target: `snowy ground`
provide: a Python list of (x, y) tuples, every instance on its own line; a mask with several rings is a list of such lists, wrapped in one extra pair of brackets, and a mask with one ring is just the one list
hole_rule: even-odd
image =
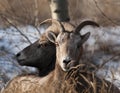
[[(102, 78), (106, 78), (107, 80), (114, 81), (114, 82), (120, 89), (120, 54), (118, 56), (117, 53), (120, 53), (120, 28), (119, 26), (115, 27), (103, 27), (97, 28), (87, 27), (82, 30), (82, 34), (83, 33), (90, 31), (91, 33), (90, 39), (88, 40), (84, 46), (86, 47), (84, 57), (90, 62), (92, 62), (97, 65), (100, 65), (107, 60), (108, 60), (110, 61), (108, 63), (97, 72), (97, 75), (101, 76)], [(24, 48), (29, 45), (28, 41), (15, 29), (11, 27), (10, 28), (4, 29), (0, 29), (0, 88), (4, 86), (5, 82), (6, 82), (10, 79), (11, 79), (15, 76), (24, 72), (28, 71), (29, 68), (19, 66), (16, 61), (14, 57), (14, 55), (20, 51)], [(39, 37), (40, 36), (38, 32), (34, 27), (30, 26), (25, 26), (27, 27), (20, 27), (21, 30), (30, 40), (32, 42), (36, 41)], [(112, 56), (114, 58), (110, 60), (109, 60)], [(114, 57), (113, 56), (116, 55), (115, 57)], [(32, 69), (31, 71), (33, 71)], [(114, 77), (113, 75), (114, 73)]]
[(106, 62), (106, 63), (102, 68), (98, 70), (96, 74), (100, 77), (105, 78), (107, 80), (108, 80), (112, 82), (120, 88), (120, 26), (115, 26), (117, 27), (106, 27), (94, 28), (96, 29), (89, 27), (87, 27), (81, 31), (84, 32), (84, 33), (89, 31), (90, 33), (91, 31), (91, 35), (88, 41), (86, 42), (85, 47), (86, 49), (84, 54), (84, 58), (87, 58), (87, 61), (90, 62), (94, 63), (95, 65), (99, 66), (104, 63)]
[[(20, 34), (15, 28), (11, 27), (10, 28), (4, 29), (0, 29), (0, 82), (1, 80), (0, 84), (0, 88), (2, 88), (4, 84), (5, 83), (10, 79), (11, 79), (15, 76), (19, 74), (21, 74), (25, 72), (28, 72), (30, 70), (33, 71), (34, 71), (33, 67), (32, 70), (30, 69), (32, 68), (21, 67), (17, 62), (15, 59), (15, 54), (16, 54), (24, 48), (29, 45), (30, 45), (30, 44), (25, 37)], [(19, 29), (28, 37), (31, 42), (32, 42), (36, 41), (39, 37), (40, 36), (38, 32), (34, 27), (30, 26), (25, 26), (27, 27), (20, 27)]]

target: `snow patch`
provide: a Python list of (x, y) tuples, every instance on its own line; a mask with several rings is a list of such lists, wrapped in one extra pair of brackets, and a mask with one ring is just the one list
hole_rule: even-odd
[[(104, 27), (94, 28), (89, 26), (84, 28), (83, 28), (81, 32), (79, 33), (83, 34), (87, 32), (91, 32), (91, 35), (87, 42), (84, 44), (85, 50), (85, 56), (92, 62), (97, 65), (101, 65), (105, 60), (107, 60), (113, 56), (117, 53), (120, 52), (120, 26), (112, 27)], [(0, 29), (0, 74), (1, 76), (0, 81), (4, 82), (2, 83), (0, 83), (0, 87), (4, 85), (3, 83), (5, 83), (10, 79), (26, 70), (26, 67), (22, 67), (18, 65), (16, 59), (15, 61), (14, 55), (23, 49), (27, 46), (30, 45), (28, 42), (15, 28), (11, 27), (10, 28), (4, 29)], [(108, 62), (104, 67), (99, 70), (96, 74), (110, 81), (113, 81), (113, 73), (114, 75), (114, 82), (119, 88), (120, 86), (120, 55), (116, 57)], [(40, 35), (37, 29), (31, 26), (27, 26), (18, 28), (28, 37), (31, 42), (35, 42), (40, 36)], [(6, 81), (3, 80), (2, 73), (4, 75), (5, 73), (6, 77)], [(39, 28), (42, 34), (44, 31), (43, 27), (42, 29)], [(31, 71), (33, 71), (33, 69), (34, 68), (29, 68), (29, 70), (32, 69)]]

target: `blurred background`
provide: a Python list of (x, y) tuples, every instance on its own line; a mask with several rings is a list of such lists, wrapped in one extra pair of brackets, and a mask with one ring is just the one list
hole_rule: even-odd
[[(72, 22), (78, 22), (82, 19), (91, 19), (101, 24), (102, 25), (106, 26), (107, 25), (120, 25), (120, 20), (119, 16), (120, 12), (120, 1), (118, 0), (68, 0), (69, 4), (69, 11), (70, 17)], [(16, 24), (23, 24), (38, 25), (36, 24), (48, 18), (51, 18), (50, 9), (49, 4), (47, 0), (0, 0), (0, 14), (2, 14), (6, 17), (11, 21)], [(2, 19), (4, 18), (0, 18), (0, 24), (8, 24)]]
[[(1, 89), (5, 86), (8, 81), (17, 75), (30, 72), (35, 73), (36, 69), (35, 68), (23, 67), (18, 64), (15, 58), (15, 54), (16, 54), (27, 46), (39, 39), (41, 32), (44, 29), (35, 28), (38, 24), (46, 19), (51, 18), (51, 13), (49, 5), (48, 0), (0, 0), (0, 89)], [(68, 0), (69, 6), (69, 13), (71, 21), (74, 25), (78, 25), (79, 24), (81, 20), (90, 19), (100, 24), (101, 28), (93, 28), (89, 27), (82, 30), (81, 32), (85, 33), (86, 32), (91, 32), (91, 36), (84, 46), (86, 47), (85, 53), (86, 54), (82, 56), (85, 58), (89, 61), (94, 63), (98, 65), (98, 64), (102, 63), (106, 60), (110, 61), (105, 66), (102, 70), (101, 68), (98, 74), (111, 81), (114, 71), (115, 79), (115, 83), (120, 89), (120, 52), (119, 54), (120, 48), (120, 0)], [(114, 59), (110, 60), (108, 60), (112, 58)], [(112, 72), (111, 71), (112, 68)]]

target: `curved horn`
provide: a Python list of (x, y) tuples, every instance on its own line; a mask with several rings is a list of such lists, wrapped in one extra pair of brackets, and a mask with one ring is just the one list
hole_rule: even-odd
[(82, 28), (87, 25), (90, 25), (99, 27), (99, 23), (98, 25), (97, 23), (93, 21), (87, 20), (88, 21), (84, 21), (80, 23), (77, 27), (75, 31), (75, 32), (79, 33), (77, 32), (81, 31)]
[(65, 32), (65, 29), (61, 22), (59, 22), (60, 26), (61, 26), (61, 30), (59, 31), (64, 32)]
[(64, 31), (65, 29), (61, 22), (58, 21), (54, 19), (48, 19), (44, 21), (39, 24), (38, 26), (42, 27), (42, 26), (46, 29), (53, 24), (57, 25), (58, 29), (60, 29), (60, 31)]

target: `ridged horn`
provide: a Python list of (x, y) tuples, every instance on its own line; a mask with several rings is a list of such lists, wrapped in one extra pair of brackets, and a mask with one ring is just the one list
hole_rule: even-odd
[(60, 31), (65, 31), (65, 29), (61, 22), (58, 21), (54, 19), (48, 19), (44, 21), (39, 24), (39, 27), (43, 27), (42, 26), (46, 29), (53, 24), (57, 25), (58, 29), (60, 29)]
[(88, 25), (99, 27), (99, 23), (98, 25), (97, 23), (93, 21), (87, 20), (88, 21), (84, 21), (79, 24), (76, 29), (75, 32), (78, 33), (80, 32), (82, 28)]

